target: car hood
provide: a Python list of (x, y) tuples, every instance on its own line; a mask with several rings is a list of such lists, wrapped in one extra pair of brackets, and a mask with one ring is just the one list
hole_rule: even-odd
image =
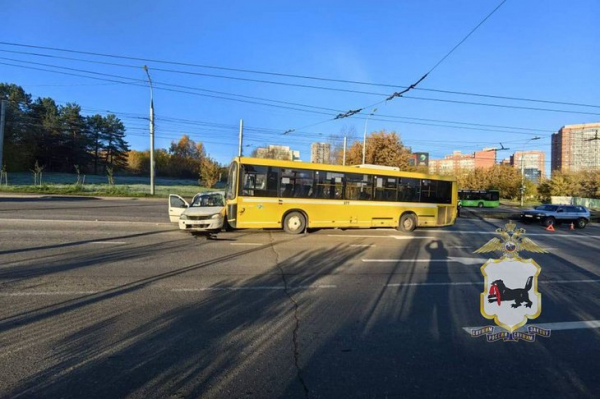
[(185, 210), (182, 214), (188, 216), (205, 216), (212, 215), (218, 213), (222, 211), (224, 207), (222, 206), (217, 206), (215, 207), (191, 207)]

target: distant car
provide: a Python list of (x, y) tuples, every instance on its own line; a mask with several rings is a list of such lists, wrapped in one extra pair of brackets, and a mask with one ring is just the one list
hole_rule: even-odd
[(521, 220), (525, 223), (538, 222), (546, 226), (553, 224), (564, 222), (573, 222), (577, 228), (585, 228), (590, 220), (590, 211), (583, 206), (571, 205), (541, 205), (532, 210), (523, 211), (520, 216)]
[(190, 204), (180, 196), (173, 194), (169, 195), (169, 217), (171, 222), (178, 223), (180, 229), (192, 232), (218, 233), (223, 228), (225, 217), (225, 206), (224, 193), (220, 192), (208, 192), (196, 194)]

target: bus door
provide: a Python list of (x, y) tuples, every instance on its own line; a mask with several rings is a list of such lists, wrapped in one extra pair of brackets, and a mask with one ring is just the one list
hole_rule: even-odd
[(250, 165), (242, 165), (240, 176), (241, 181), (240, 188), (237, 213), (237, 217), (238, 227), (249, 228), (261, 226), (274, 227), (280, 227), (279, 215), (280, 211), (280, 207), (278, 197), (278, 168), (266, 166)]
[(345, 227), (351, 225), (351, 207), (348, 201), (344, 201), (343, 190), (343, 184), (344, 174), (335, 172), (323, 171), (315, 171), (314, 180), (315, 193), (313, 198), (317, 199), (314, 205), (311, 209), (310, 222), (312, 226), (322, 226)]

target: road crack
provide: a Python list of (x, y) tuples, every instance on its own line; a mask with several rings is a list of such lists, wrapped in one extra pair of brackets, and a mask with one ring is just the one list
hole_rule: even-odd
[(294, 298), (290, 291), (290, 287), (283, 269), (280, 264), (279, 260), (280, 256), (275, 247), (272, 233), (270, 233), (271, 243), (271, 248), (275, 255), (275, 264), (279, 271), (284, 285), (284, 289), (285, 293), (292, 305), (294, 310), (293, 317), (294, 315), (295, 325), (292, 334), (293, 351), (294, 359), (294, 365), (297, 371), (297, 377), (299, 382), (303, 388), (305, 398), (309, 398), (309, 390), (303, 377), (299, 362), (300, 352), (299, 354), (298, 336), (299, 326), (300, 328), (299, 307), (298, 303)]

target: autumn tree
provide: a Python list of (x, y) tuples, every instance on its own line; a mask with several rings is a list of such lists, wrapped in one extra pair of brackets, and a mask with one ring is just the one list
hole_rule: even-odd
[(587, 170), (579, 172), (566, 172), (554, 171), (550, 179), (545, 180), (539, 185), (538, 190), (541, 198), (546, 201), (549, 201), (551, 196), (570, 196), (588, 198), (600, 198), (600, 170)]
[(216, 161), (211, 158), (207, 156), (202, 159), (200, 171), (200, 177), (206, 187), (211, 188), (219, 181), (221, 173), (222, 168)]
[(196, 177), (200, 171), (202, 160), (205, 156), (205, 150), (202, 143), (197, 143), (187, 135), (183, 135), (178, 142), (172, 141), (169, 151), (170, 159), (167, 173), (172, 176), (185, 177)]
[[(403, 170), (407, 169), (409, 165), (410, 151), (402, 143), (399, 136), (394, 132), (389, 133), (384, 130), (377, 132), (373, 132), (367, 136), (366, 149), (366, 158), (365, 163), (370, 164), (397, 167)], [(350, 147), (347, 152), (346, 161), (346, 165), (351, 165), (362, 164), (362, 141), (355, 141)]]

